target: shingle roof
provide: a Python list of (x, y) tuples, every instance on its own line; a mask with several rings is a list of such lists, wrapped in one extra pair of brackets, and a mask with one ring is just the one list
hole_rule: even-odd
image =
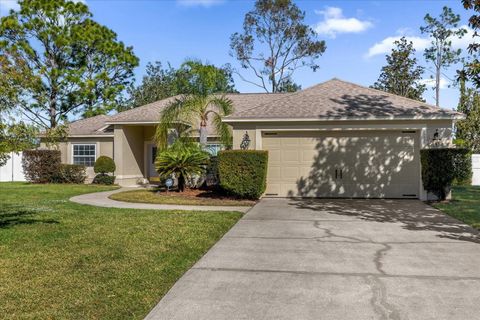
[(245, 110), (238, 110), (228, 117), (228, 121), (236, 119), (338, 119), (363, 119), (404, 118), (448, 118), (461, 117), (463, 114), (450, 110), (444, 109), (414, 100), (374, 89), (361, 86), (334, 78), (325, 82), (281, 98), (273, 102), (267, 102)]
[(70, 123), (68, 126), (70, 131), (68, 132), (69, 136), (90, 135), (112, 135), (112, 132), (106, 132), (102, 129), (106, 126), (105, 122), (110, 118), (110, 116), (104, 115), (100, 115), (89, 118), (78, 120)]
[[(111, 135), (112, 133), (100, 131), (98, 130), (104, 128), (109, 124), (122, 123), (154, 123), (158, 122), (162, 110), (178, 96), (174, 96), (122, 112), (112, 116), (103, 115), (75, 121), (69, 124), (69, 136), (82, 135)], [(241, 111), (252, 107), (259, 104), (275, 100), (287, 95), (283, 93), (270, 94), (268, 93), (244, 93), (235, 94), (225, 94), (226, 97), (232, 101), (235, 111)], [(207, 128), (208, 133), (213, 135), (214, 131), (210, 124)]]

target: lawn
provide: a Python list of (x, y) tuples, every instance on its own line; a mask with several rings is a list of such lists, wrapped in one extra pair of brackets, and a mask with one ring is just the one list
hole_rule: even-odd
[(453, 188), (453, 197), (452, 201), (443, 203), (435, 203), (432, 205), (453, 217), (470, 225), (480, 230), (480, 187), (468, 186), (457, 186)]
[(142, 319), (184, 272), (188, 269), (241, 217), (240, 213), (228, 212), (158, 211), (98, 208), (71, 203), (67, 198), (79, 194), (113, 189), (109, 187), (85, 185), (31, 185), (19, 183), (0, 183), (0, 319)]
[(223, 206), (253, 206), (257, 202), (250, 200), (245, 200), (232, 198), (221, 195), (211, 191), (191, 190), (187, 190), (183, 193), (175, 192), (165, 192), (163, 191), (159, 193), (156, 189), (144, 189), (142, 190), (136, 190), (117, 193), (110, 196), (110, 199), (121, 201), (142, 203), (165, 204), (192, 205)]

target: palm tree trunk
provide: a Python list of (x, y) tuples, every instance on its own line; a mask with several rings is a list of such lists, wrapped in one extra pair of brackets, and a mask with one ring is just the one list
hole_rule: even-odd
[(202, 122), (200, 126), (200, 144), (202, 148), (205, 148), (207, 144), (207, 137), (208, 133), (207, 132), (206, 123)]

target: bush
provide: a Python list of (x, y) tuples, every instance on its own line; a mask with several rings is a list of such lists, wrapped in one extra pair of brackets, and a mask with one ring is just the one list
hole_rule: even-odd
[(103, 174), (99, 174), (95, 176), (92, 183), (94, 184), (113, 185), (116, 177), (114, 176)]
[(107, 156), (101, 156), (95, 161), (94, 168), (94, 172), (98, 174), (99, 173), (104, 175), (107, 173), (112, 173), (116, 170), (116, 166), (114, 160), (111, 158)]
[(81, 184), (85, 182), (86, 176), (86, 167), (82, 165), (68, 164), (61, 164), (59, 172), (57, 176), (53, 182), (62, 183), (66, 183)]
[(221, 188), (228, 193), (240, 198), (257, 199), (265, 192), (268, 161), (268, 151), (242, 150), (228, 150), (219, 152), (218, 159), (218, 171)]
[(46, 183), (55, 182), (59, 175), (61, 164), (61, 155), (59, 150), (25, 150), (23, 153), (23, 157), (22, 164), (26, 180), (33, 183)]
[(445, 200), (454, 181), (468, 181), (472, 175), (472, 167), (470, 150), (462, 148), (442, 148), (438, 149), (427, 149), (421, 150), (422, 179), (425, 190), (434, 194), (441, 200)]

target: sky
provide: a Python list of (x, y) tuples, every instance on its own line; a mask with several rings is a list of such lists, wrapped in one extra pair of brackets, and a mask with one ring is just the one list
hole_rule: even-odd
[[(438, 16), (445, 5), (450, 7), (463, 18), (461, 25), (467, 25), (468, 18), (471, 14), (462, 7), (460, 0), (452, 1), (430, 0), (412, 1), (339, 1), (298, 0), (294, 1), (306, 14), (306, 23), (316, 30), (320, 39), (325, 40), (327, 49), (317, 62), (321, 66), (315, 73), (308, 68), (297, 71), (293, 77), (295, 82), (305, 88), (335, 77), (366, 86), (372, 85), (378, 78), (381, 68), (385, 63), (385, 55), (391, 51), (393, 41), (403, 36), (414, 42), (420, 64), (426, 67), (425, 82), (431, 86), (432, 65), (427, 63), (423, 57), (423, 51), (430, 41), (419, 29), (423, 24), (423, 17), (428, 13), (433, 16)], [(166, 65), (167, 61), (177, 68), (186, 58), (196, 58), (219, 66), (229, 63), (234, 67), (240, 67), (237, 61), (230, 54), (230, 37), (232, 33), (242, 31), (244, 15), (253, 8), (254, 2), (247, 0), (76, 0), (86, 3), (92, 12), (95, 20), (109, 27), (117, 33), (119, 39), (129, 46), (133, 46), (135, 54), (140, 58), (140, 65), (135, 72), (136, 81), (140, 82), (148, 62), (160, 61)], [(458, 88), (451, 86), (458, 66), (453, 66), (443, 74), (441, 85), (440, 105), (445, 108), (455, 108), (458, 101)], [(235, 86), (241, 92), (262, 92), (259, 88), (245, 82), (235, 76)], [(0, 0), (0, 16), (8, 14), (8, 10), (18, 8), (15, 0)], [(471, 39), (471, 32), (462, 39), (455, 39), (452, 43), (456, 47), (465, 49)], [(434, 92), (431, 87), (424, 96), (428, 103), (434, 103)], [(253, 79), (249, 70), (239, 70), (244, 77)]]

